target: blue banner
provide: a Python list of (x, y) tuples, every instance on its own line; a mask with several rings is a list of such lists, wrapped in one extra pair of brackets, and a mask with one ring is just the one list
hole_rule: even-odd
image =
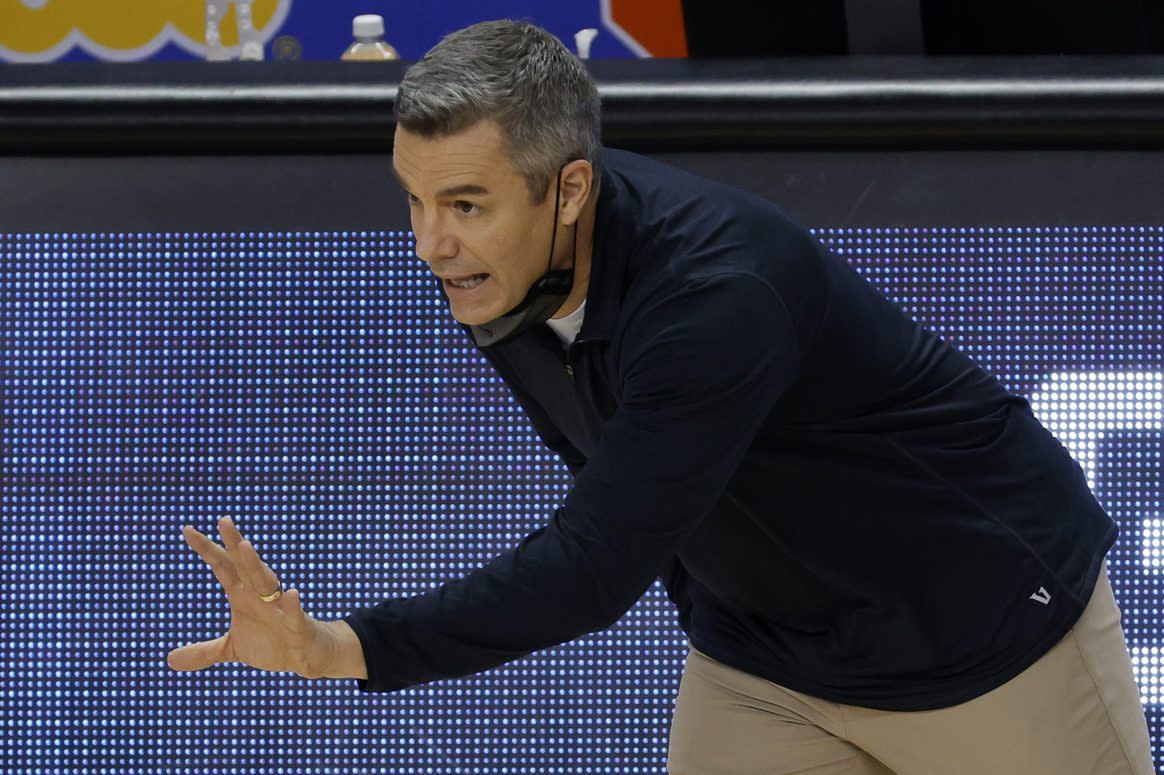
[[(301, 0), (233, 0), (213, 0), (216, 14), (223, 14), (222, 40), (235, 59), (239, 57), (240, 19), (244, 36), (249, 22), (266, 60), (337, 60), (352, 40), (352, 19), (359, 14), (378, 13), (385, 19), (385, 39), (407, 60), (417, 60), (446, 34), (479, 21), (501, 18), (526, 19), (554, 33), (575, 51), (574, 33), (590, 26), (599, 31), (591, 46), (589, 55), (595, 58), (687, 55), (680, 0), (587, 0), (572, 4), (511, 0), (453, 1), (442, 3), (382, 3), (363, 0), (332, 0), (326, 3)], [(119, 61), (206, 59), (209, 0), (104, 0), (98, 4), (85, 0), (0, 0), (0, 62)]]

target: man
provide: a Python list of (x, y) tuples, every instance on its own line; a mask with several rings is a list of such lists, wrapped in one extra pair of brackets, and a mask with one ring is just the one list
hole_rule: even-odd
[(1145, 775), (1152, 772), (1146, 723), (1103, 559), (1118, 533), (1064, 447), (1037, 422), (1028, 403), (908, 316), (768, 201), (626, 152), (600, 147), (598, 92), (584, 67), (553, 37), (528, 23), (481, 23), (446, 37), (407, 73), (397, 96), (393, 169), (408, 197), (417, 254), (437, 277), (452, 314), (513, 391), (546, 445), (561, 456), (576, 480), (550, 521), (483, 567), (428, 593), (357, 610), (336, 623), (311, 619), (228, 520), (222, 524), (225, 549), (190, 528), (186, 538), (214, 569), (232, 601), (232, 628), (226, 636), (172, 652), (171, 665), (190, 670), (229, 660), (311, 676), (357, 677), (360, 691), (381, 692), (475, 673), (613, 624), (661, 577), (692, 645), (679, 690), (668, 761), (670, 773)]

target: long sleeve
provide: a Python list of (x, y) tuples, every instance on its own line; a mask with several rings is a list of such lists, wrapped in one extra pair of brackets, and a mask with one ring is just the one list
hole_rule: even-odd
[(356, 610), (344, 618), (360, 637), (369, 677), (356, 683), (362, 692), (391, 691), (440, 679), (470, 675), (614, 624), (638, 599), (672, 559), (682, 540), (714, 506), (776, 400), (794, 377), (799, 358), (788, 312), (778, 294), (759, 277), (737, 273), (693, 280), (668, 293), (658, 295), (628, 318), (617, 363), (621, 398), (596, 451), (578, 475), (564, 503), (544, 525), (482, 567), (426, 593)]

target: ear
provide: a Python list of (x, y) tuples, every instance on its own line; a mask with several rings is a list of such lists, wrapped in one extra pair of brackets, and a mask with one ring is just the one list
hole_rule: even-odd
[(570, 225), (578, 219), (591, 193), (593, 184), (593, 166), (589, 161), (578, 159), (569, 163), (563, 168), (559, 223), (563, 225)]

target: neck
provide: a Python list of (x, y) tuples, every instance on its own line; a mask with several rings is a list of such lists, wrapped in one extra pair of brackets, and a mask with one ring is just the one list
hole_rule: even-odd
[(565, 234), (559, 236), (559, 241), (564, 244), (565, 250), (555, 257), (554, 264), (555, 268), (568, 268), (570, 264), (570, 252), (573, 247), (573, 236), (570, 231), (577, 228), (577, 250), (572, 289), (570, 294), (560, 308), (552, 315), (552, 319), (560, 319), (576, 311), (586, 299), (590, 271), (597, 203), (597, 191), (593, 191), (576, 224), (566, 227)]

